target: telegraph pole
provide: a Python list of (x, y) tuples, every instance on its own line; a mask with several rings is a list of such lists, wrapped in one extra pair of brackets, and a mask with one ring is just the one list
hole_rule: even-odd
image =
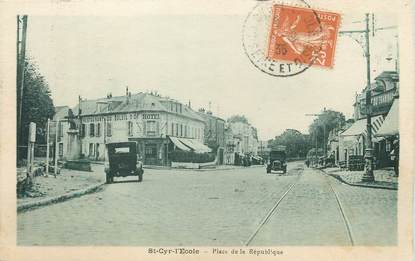
[[(324, 156), (324, 157), (326, 156), (326, 152), (325, 135), (325, 124), (323, 121), (323, 137), (322, 148)], [(316, 132), (315, 139), (315, 159), (318, 163), (318, 158), (317, 154), (318, 150), (318, 136)], [(324, 115), (326, 111), (326, 108), (324, 108), (323, 113), (315, 114), (304, 114), (307, 116), (316, 116), (318, 117)], [(317, 119), (318, 121), (320, 120), (318, 119)]]

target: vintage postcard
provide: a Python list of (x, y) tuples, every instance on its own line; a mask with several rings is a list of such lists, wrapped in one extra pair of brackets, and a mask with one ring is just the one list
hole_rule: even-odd
[(414, 96), (414, 3), (410, 1), (329, 1), (315, 0), (265, 1), (243, 0), (217, 1), (5, 1), (0, 2), (0, 27), (3, 33), (0, 42), (1, 139), (0, 148), (1, 195), (0, 260), (212, 260), (413, 260), (413, 250)]

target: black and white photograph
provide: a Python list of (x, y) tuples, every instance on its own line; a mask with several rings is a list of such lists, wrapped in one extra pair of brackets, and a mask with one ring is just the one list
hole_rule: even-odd
[[(400, 1), (369, 2), (361, 6), (343, 1), (336, 4), (317, 0), (269, 1), (232, 0), (228, 3), (213, 1), (205, 5), (180, 1), (175, 5), (158, 0), (152, 1), (112, 3), (114, 10), (100, 11), (64, 11), (67, 6), (80, 4), (68, 1), (51, 4), (63, 8), (45, 12), (38, 7), (6, 14), (14, 19), (7, 37), (14, 43), (14, 67), (0, 65), (0, 74), (11, 68), (12, 86), (3, 86), (16, 96), (5, 99), (15, 113), (8, 115), (8, 140), (15, 140), (8, 159), (9, 190), (14, 193), (11, 207), (14, 211), (15, 246), (20, 250), (47, 247), (138, 247), (146, 257), (182, 258), (288, 258), (291, 247), (347, 249), (346, 260), (411, 260), (412, 165), (403, 165), (413, 153), (413, 139), (401, 131), (413, 129), (412, 99), (404, 94), (413, 87), (412, 49), (408, 48), (414, 35), (402, 35), (414, 26), (403, 22), (412, 12), (400, 13), (402, 6), (411, 6), (412, 2)], [(325, 255), (318, 260), (335, 260)], [(309, 260), (305, 255), (294, 260)], [(366, 259), (363, 250), (370, 252)]]

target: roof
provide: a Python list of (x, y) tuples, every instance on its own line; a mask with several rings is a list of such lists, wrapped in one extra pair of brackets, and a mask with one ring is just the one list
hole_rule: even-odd
[(376, 136), (391, 136), (398, 135), (399, 133), (399, 99), (394, 99), (393, 103), (386, 117), (384, 122), (379, 130), (376, 134)]
[(397, 72), (395, 71), (383, 71), (382, 73), (375, 78), (375, 80), (384, 78), (393, 79), (391, 80), (399, 81), (399, 76)]
[[(136, 94), (132, 94), (129, 96), (119, 96), (108, 98), (104, 98), (92, 100), (82, 100), (80, 104), (81, 112), (82, 116), (121, 113), (141, 111), (161, 111), (176, 114), (195, 119), (201, 121), (205, 121), (198, 114), (187, 106), (182, 105), (182, 113), (173, 112), (169, 110), (169, 102), (177, 102), (177, 101), (154, 95), (140, 92)], [(79, 107), (79, 103), (74, 109), (74, 114), (78, 116)]]
[(55, 109), (55, 114), (53, 118), (54, 119), (63, 119), (67, 117), (68, 117), (69, 106), (55, 106), (54, 111)]
[(212, 118), (218, 120), (225, 122), (225, 120), (221, 118), (211, 114), (203, 112), (197, 111), (196, 113), (201, 117), (206, 120), (208, 120)]

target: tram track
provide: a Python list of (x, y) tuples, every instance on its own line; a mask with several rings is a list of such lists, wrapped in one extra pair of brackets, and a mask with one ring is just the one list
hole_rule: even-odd
[[(326, 178), (326, 180), (331, 190), (335, 196), (337, 204), (338, 204), (339, 210), (341, 214), (345, 224), (346, 229), (351, 245), (353, 246), (355, 245), (354, 238), (350, 221), (348, 219), (345, 213), (344, 208), (339, 197), (337, 192), (336, 191), (333, 187), (329, 179), (330, 177), (328, 176), (324, 173), (321, 174)], [(321, 169), (320, 172), (322, 172)]]
[(262, 220), (258, 226), (253, 233), (252, 233), (244, 244), (244, 246), (248, 246), (260, 231), (263, 227), (268, 221), (275, 212), (278, 207), (283, 200), (289, 192), (293, 189), (300, 179), (302, 174), (303, 169), (302, 169), (300, 174), (299, 174), (297, 179), (293, 182), (279, 199), (268, 212)]
[[(279, 207), (281, 203), (300, 181), (304, 169), (302, 169), (300, 174), (299, 174), (297, 179), (293, 182), (291, 184), (288, 188), (276, 202), (267, 213), (253, 232), (244, 243), (244, 246), (249, 246), (264, 227), (275, 213), (277, 213)], [(355, 245), (354, 237), (350, 221), (348, 219), (346, 214), (342, 203), (338, 194), (328, 178), (331, 178), (322, 173), (330, 191), (333, 193), (342, 221), (343, 220), (346, 233), (351, 246)]]

